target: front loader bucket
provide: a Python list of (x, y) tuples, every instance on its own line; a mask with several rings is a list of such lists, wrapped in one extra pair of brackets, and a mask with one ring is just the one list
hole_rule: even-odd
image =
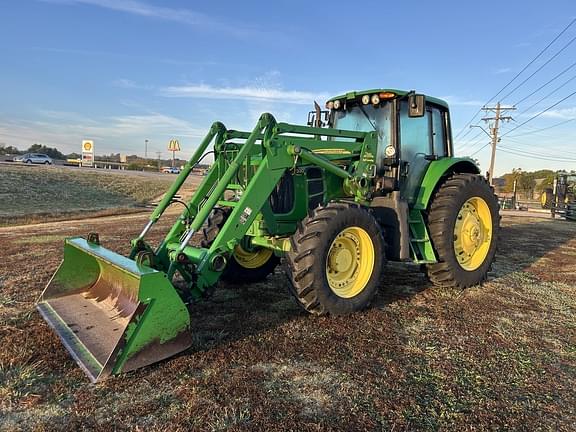
[(109, 375), (136, 369), (169, 357), (191, 346), (190, 321), (188, 310), (163, 272), (157, 271), (81, 238), (70, 238), (65, 241), (64, 259), (42, 294), (37, 307), (44, 318), (55, 331), (76, 361), (95, 383)]

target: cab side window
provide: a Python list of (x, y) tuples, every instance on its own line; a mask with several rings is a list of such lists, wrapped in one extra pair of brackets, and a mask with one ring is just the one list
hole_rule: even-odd
[(408, 162), (414, 161), (418, 157), (424, 156), (430, 154), (431, 148), (431, 140), (430, 142), (431, 130), (430, 113), (428, 109), (423, 117), (409, 117), (408, 112), (408, 103), (405, 99), (400, 102), (400, 130), (401, 152), (401, 159)]
[(432, 134), (433, 154), (439, 157), (443, 157), (447, 155), (447, 148), (446, 129), (445, 114), (446, 113), (435, 107), (428, 108), (431, 112), (431, 120), (432, 125), (431, 130)]

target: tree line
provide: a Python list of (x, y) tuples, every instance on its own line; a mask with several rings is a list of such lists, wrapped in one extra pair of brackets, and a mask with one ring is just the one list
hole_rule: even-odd
[(38, 144), (34, 144), (30, 146), (27, 150), (20, 150), (13, 146), (7, 146), (4, 144), (0, 144), (0, 155), (19, 155), (29, 153), (41, 153), (47, 155), (53, 159), (66, 159), (68, 155), (65, 155), (55, 148), (48, 147), (44, 145)]
[(549, 169), (544, 169), (531, 172), (522, 170), (519, 168), (514, 168), (512, 172), (504, 174), (501, 178), (504, 178), (504, 185), (501, 191), (511, 193), (514, 189), (514, 183), (516, 180), (516, 191), (531, 199), (535, 193), (542, 193), (547, 188), (552, 188), (556, 173), (557, 172)]

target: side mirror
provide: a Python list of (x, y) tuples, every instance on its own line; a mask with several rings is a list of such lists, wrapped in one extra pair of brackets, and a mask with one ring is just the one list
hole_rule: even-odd
[(409, 97), (409, 117), (420, 117), (424, 116), (425, 112), (425, 95), (412, 93)]

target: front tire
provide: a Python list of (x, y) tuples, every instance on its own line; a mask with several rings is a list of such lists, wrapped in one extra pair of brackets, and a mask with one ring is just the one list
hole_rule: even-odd
[[(273, 273), (280, 261), (271, 249), (259, 247), (248, 248), (239, 243), (235, 249), (233, 254), (229, 257), (227, 265), (220, 278), (231, 284), (241, 284), (259, 282), (265, 280), (269, 274)], [(229, 208), (216, 207), (207, 220), (207, 224), (203, 230), (203, 238), (200, 245), (205, 248), (209, 248), (218, 235), (233, 209)]]
[(467, 174), (454, 174), (445, 181), (435, 194), (428, 213), (428, 224), (430, 236), (439, 262), (426, 265), (427, 275), (433, 284), (443, 287), (466, 288), (485, 281), (495, 257), (500, 218), (498, 201), (487, 181), (481, 175)]
[(317, 208), (299, 224), (296, 232), (291, 238), (291, 251), (286, 254), (287, 273), (291, 281), (291, 291), (301, 306), (310, 313), (320, 315), (330, 314), (339, 315), (349, 313), (366, 308), (373, 299), (379, 287), (382, 270), (385, 263), (384, 242), (382, 231), (375, 219), (369, 212), (355, 205), (342, 203), (331, 203), (326, 206)]

